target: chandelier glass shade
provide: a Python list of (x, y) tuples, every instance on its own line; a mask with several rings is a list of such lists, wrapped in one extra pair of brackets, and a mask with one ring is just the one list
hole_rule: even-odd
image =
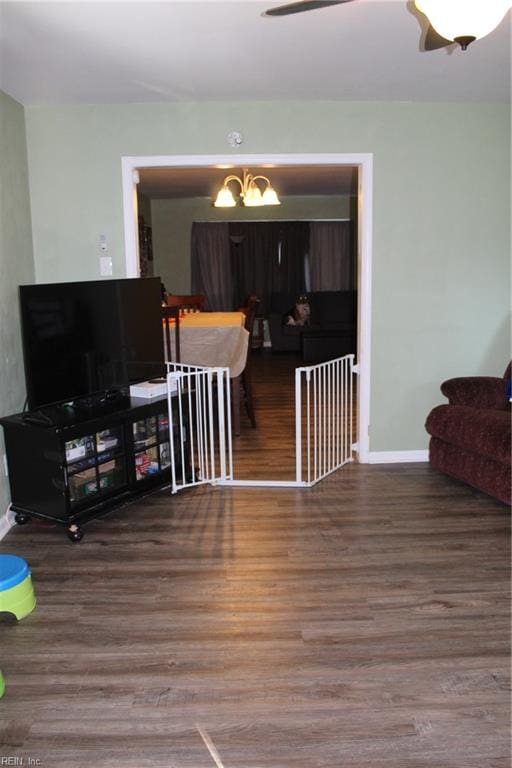
[[(235, 175), (230, 175), (226, 176), (218, 193), (214, 202), (214, 207), (233, 207), (238, 204), (229, 186), (233, 182), (237, 183), (240, 188), (239, 196), (242, 204), (247, 207), (252, 207), (270, 205), (280, 205), (280, 201), (268, 178), (261, 175), (253, 175), (248, 169), (244, 169), (242, 179)], [(256, 181), (262, 181), (265, 185), (263, 193)]]
[(419, 11), (428, 17), (431, 25), (443, 38), (459, 43), (464, 51), (470, 42), (486, 36), (496, 28), (512, 5), (511, 0), (415, 0), (415, 4)]

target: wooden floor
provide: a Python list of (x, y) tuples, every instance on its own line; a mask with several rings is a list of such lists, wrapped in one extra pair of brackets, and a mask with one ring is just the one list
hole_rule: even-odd
[[(45, 768), (146, 768), (468, 768), (509, 768), (509, 609), (510, 511), (505, 506), (420, 464), (377, 466), (351, 464), (312, 489), (201, 488), (172, 497), (162, 491), (86, 525), (81, 543), (71, 544), (61, 529), (38, 524), (12, 529), (0, 545), (0, 552), (18, 553), (30, 562), (38, 601), (37, 609), (21, 622), (0, 622), (0, 663), (8, 688), (0, 704), (0, 758), (32, 759)], [(218, 753), (216, 764), (206, 743)]]
[[(295, 369), (303, 364), (298, 353), (272, 353), (269, 349), (252, 352), (252, 374), (257, 428), (253, 429), (244, 411), (241, 420), (241, 435), (233, 439), (234, 471), (234, 479), (294, 480), (296, 471), (295, 460)], [(352, 427), (355, 442), (356, 439), (357, 408), (354, 407)], [(354, 404), (356, 395), (356, 387), (354, 387)]]

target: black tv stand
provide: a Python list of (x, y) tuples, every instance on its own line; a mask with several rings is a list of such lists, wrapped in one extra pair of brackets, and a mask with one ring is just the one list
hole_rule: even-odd
[(41, 426), (53, 426), (54, 422), (50, 415), (47, 414), (40, 410), (38, 411), (24, 412), (22, 415), (22, 419), (24, 422)]
[(125, 407), (130, 406), (130, 397), (124, 390), (108, 390), (102, 393), (89, 396), (73, 401), (69, 404), (64, 404), (58, 407), (63, 408), (71, 407), (76, 413), (86, 413), (92, 415), (99, 414)]
[[(81, 540), (83, 523), (135, 498), (170, 484), (170, 435), (167, 397), (142, 403), (125, 396), (118, 401), (83, 410), (64, 404), (43, 409), (39, 412), (21, 413), (0, 419), (4, 431), (12, 504), (17, 524), (24, 524), (32, 517), (45, 519), (63, 525), (72, 541)], [(177, 459), (183, 454), (175, 436), (174, 452)], [(184, 472), (189, 473), (190, 469), (187, 465)]]

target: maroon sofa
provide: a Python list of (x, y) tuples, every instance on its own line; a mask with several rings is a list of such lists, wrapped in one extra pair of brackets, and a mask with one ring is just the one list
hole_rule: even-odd
[(463, 377), (447, 380), (441, 386), (441, 390), (450, 403), (437, 406), (429, 413), (425, 427), (431, 436), (429, 448), (429, 459), (432, 467), (467, 483), (507, 504), (511, 504), (511, 416), (509, 398), (511, 367), (510, 363), (503, 378), (491, 377)]

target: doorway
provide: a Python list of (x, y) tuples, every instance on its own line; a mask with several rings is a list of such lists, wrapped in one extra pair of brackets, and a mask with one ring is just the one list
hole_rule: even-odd
[(139, 156), (122, 158), (123, 199), (126, 261), (126, 275), (133, 278), (139, 275), (137, 192), (138, 169), (147, 168), (189, 169), (242, 166), (295, 166), (315, 165), (329, 167), (355, 166), (358, 170), (358, 255), (358, 322), (357, 357), (354, 371), (357, 375), (357, 399), (358, 407), (357, 436), (354, 447), (360, 462), (367, 462), (369, 451), (371, 340), (371, 309), (373, 156), (369, 154), (303, 154), (283, 155), (247, 155)]

